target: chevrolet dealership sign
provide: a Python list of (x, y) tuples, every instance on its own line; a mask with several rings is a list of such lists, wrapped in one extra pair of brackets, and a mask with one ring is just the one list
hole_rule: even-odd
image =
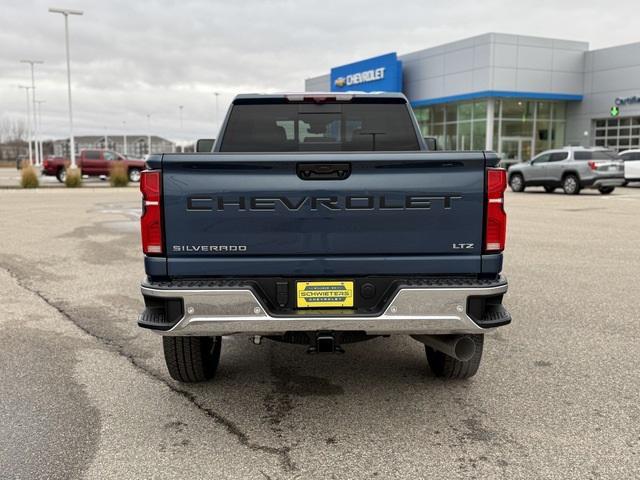
[(338, 87), (357, 85), (364, 83), (385, 79), (384, 78), (385, 67), (381, 67), (369, 70), (352, 74), (350, 74), (345, 77), (339, 77), (334, 81), (334, 85)]
[(398, 92), (402, 91), (402, 63), (398, 60), (396, 52), (337, 67), (332, 68), (331, 73), (331, 87), (332, 91), (345, 91), (349, 90), (368, 91), (385, 91)]

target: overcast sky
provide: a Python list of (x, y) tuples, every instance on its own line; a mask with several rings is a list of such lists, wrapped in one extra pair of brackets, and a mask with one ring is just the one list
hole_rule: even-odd
[[(454, 1), (374, 1), (264, 1), (244, 0), (230, 1), (110, 0), (90, 1), (68, 0), (0, 0), (0, 118), (25, 116), (25, 93), (16, 86), (31, 82), (28, 66), (18, 62), (22, 59), (38, 59), (46, 61), (36, 69), (37, 96), (43, 100), (43, 126), (47, 137), (67, 136), (67, 98), (63, 16), (48, 13), (49, 6), (82, 9), (85, 16), (70, 18), (74, 125), (77, 134), (127, 133), (147, 133), (147, 116), (150, 112), (152, 133), (184, 140), (214, 136), (216, 115), (214, 91), (220, 92), (219, 117), (235, 94), (245, 92), (303, 91), (305, 78), (326, 73), (334, 66), (393, 51), (401, 54), (492, 31), (588, 41), (592, 49), (640, 41), (640, 34), (635, 21), (640, 8), (637, 0), (609, 2), (584, 0), (528, 1), (514, 0)], [(183, 105), (184, 124), (180, 129), (179, 105)]]

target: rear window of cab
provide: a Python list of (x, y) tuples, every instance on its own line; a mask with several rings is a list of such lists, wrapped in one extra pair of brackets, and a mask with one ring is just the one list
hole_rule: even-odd
[(232, 107), (229, 120), (223, 136), (220, 152), (277, 152), (338, 151), (419, 151), (420, 146), (408, 105), (404, 102), (380, 103), (358, 103), (328, 102), (320, 104), (306, 103), (238, 104)]

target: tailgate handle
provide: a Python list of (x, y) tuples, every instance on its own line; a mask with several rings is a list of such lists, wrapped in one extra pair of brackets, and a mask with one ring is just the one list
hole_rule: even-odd
[(327, 163), (323, 164), (317, 163), (302, 163), (297, 165), (297, 176), (303, 180), (343, 180), (349, 177), (351, 172), (351, 165), (348, 163)]

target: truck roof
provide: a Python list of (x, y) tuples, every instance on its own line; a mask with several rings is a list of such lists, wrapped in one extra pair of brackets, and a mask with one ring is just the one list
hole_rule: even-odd
[(298, 99), (314, 97), (336, 97), (337, 99), (346, 101), (354, 97), (363, 98), (377, 98), (402, 99), (407, 100), (405, 94), (398, 92), (381, 92), (345, 91), (335, 92), (293, 92), (271, 93), (256, 93), (238, 94), (233, 100), (283, 99)]

